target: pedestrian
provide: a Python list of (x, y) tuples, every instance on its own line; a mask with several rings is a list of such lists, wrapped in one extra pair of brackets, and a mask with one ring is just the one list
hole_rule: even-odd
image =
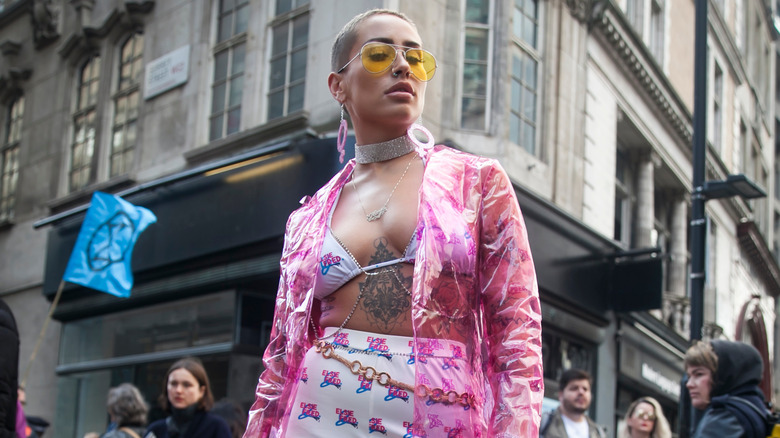
[(222, 399), (216, 402), (211, 410), (211, 413), (220, 417), (228, 424), (233, 438), (241, 438), (246, 430), (247, 416), (247, 411), (236, 402), (229, 399)]
[(17, 438), (16, 430), (18, 398), (18, 373), (19, 351), (19, 334), (13, 313), (4, 300), (0, 299), (0, 438)]
[(208, 412), (212, 408), (214, 401), (207, 373), (200, 360), (191, 357), (187, 357), (177, 361), (168, 369), (163, 384), (163, 389), (159, 399), (162, 409), (170, 415), (149, 425), (144, 438), (231, 438), (229, 427), (223, 419)]
[[(336, 37), (331, 54), (330, 92), (353, 122), (356, 158), (290, 216), (286, 232), (271, 340), (263, 358), (265, 369), (259, 379), (246, 437), (332, 437), (399, 436), (528, 437), (537, 435), (544, 388), (541, 349), (541, 318), (536, 279), (526, 229), (511, 181), (497, 162), (433, 144), (432, 135), (416, 121), (422, 116), (426, 86), (436, 73), (436, 58), (425, 49), (415, 24), (405, 15), (391, 10), (370, 10), (351, 19)], [(342, 150), (347, 132), (347, 120), (341, 122), (337, 144)], [(414, 133), (426, 134), (424, 143)]]
[(559, 380), (558, 396), (560, 404), (555, 411), (544, 415), (539, 436), (547, 438), (605, 438), (606, 434), (602, 427), (589, 418), (587, 414), (592, 398), (591, 390), (593, 381), (589, 372), (580, 369), (572, 368), (564, 371)]
[(671, 438), (671, 430), (668, 421), (664, 415), (661, 407), (658, 401), (651, 397), (642, 397), (631, 403), (625, 415), (623, 424), (618, 435), (619, 438)]
[(102, 438), (140, 438), (144, 433), (147, 419), (148, 407), (143, 397), (138, 389), (133, 385), (129, 383), (123, 383), (109, 390), (108, 394), (107, 407), (111, 423), (116, 426), (100, 436)]
[(692, 436), (694, 438), (719, 437), (717, 438), (766, 437), (766, 419), (769, 414), (763, 393), (759, 387), (763, 374), (763, 362), (756, 348), (744, 343), (721, 340), (713, 340), (706, 342), (699, 341), (687, 350), (684, 361), (688, 381), (685, 386), (689, 392), (692, 406), (704, 412)]

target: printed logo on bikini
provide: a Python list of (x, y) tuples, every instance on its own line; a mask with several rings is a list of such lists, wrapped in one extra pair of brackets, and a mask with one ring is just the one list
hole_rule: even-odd
[(317, 409), (317, 404), (313, 403), (300, 402), (300, 408), (302, 409), (302, 413), (298, 417), (299, 420), (302, 420), (306, 418), (312, 418), (316, 420), (316, 421), (320, 421), (321, 417)]
[(352, 426), (357, 429), (358, 425), (358, 422), (354, 415), (354, 410), (350, 410), (337, 408), (335, 413), (338, 415), (338, 419), (335, 424), (337, 426), (341, 426), (346, 424)]
[(366, 350), (368, 352), (376, 352), (380, 353), (379, 356), (384, 357), (390, 360), (392, 359), (392, 355), (389, 352), (389, 347), (387, 344), (387, 338), (371, 337), (367, 337), (367, 342), (370, 344)]
[(387, 431), (385, 427), (383, 426), (381, 418), (371, 418), (369, 421), (369, 433), (372, 433), (377, 432), (386, 435)]
[(329, 252), (321, 257), (320, 261), (321, 271), (322, 275), (328, 275), (329, 269), (333, 266), (340, 265), (341, 260), (341, 256), (334, 256), (332, 252)]
[(404, 422), (403, 425), (407, 432), (402, 438), (427, 438), (427, 432), (421, 427), (419, 427), (413, 423), (408, 422)]
[(444, 425), (442, 421), (439, 419), (439, 415), (435, 414), (428, 414), (429, 424), (428, 428), (431, 429), (438, 427), (442, 427)]
[(334, 339), (333, 344), (339, 345), (341, 346), (348, 347), (349, 345), (348, 333), (337, 333)]
[(386, 401), (390, 401), (395, 399), (399, 399), (404, 401), (408, 403), (409, 399), (409, 396), (408, 392), (396, 386), (390, 385), (388, 388), (388, 395), (383, 399)]
[(464, 436), (465, 427), (461, 420), (456, 420), (456, 427), (450, 427), (448, 426), (444, 428), (445, 433), (447, 433), (447, 438), (459, 438)]
[(300, 381), (304, 382), (305, 384), (308, 380), (308, 378), (307, 367), (302, 367), (300, 371), (299, 377)]
[(358, 378), (360, 385), (356, 392), (357, 393), (359, 394), (364, 392), (369, 391), (373, 388), (372, 387), (373, 380), (369, 379), (366, 379), (363, 375), (359, 375)]
[(334, 386), (341, 390), (342, 382), (339, 376), (341, 372), (335, 371), (323, 370), (322, 374), (324, 377), (323, 381), (320, 385), (321, 387)]

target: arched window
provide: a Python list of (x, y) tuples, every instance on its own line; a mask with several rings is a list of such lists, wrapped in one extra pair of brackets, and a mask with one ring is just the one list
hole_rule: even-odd
[(0, 223), (8, 222), (13, 220), (16, 197), (16, 190), (19, 173), (19, 147), (22, 137), (22, 122), (24, 110), (24, 97), (20, 96), (11, 103), (8, 113), (6, 123), (6, 138), (0, 150)]
[(112, 177), (126, 173), (132, 168), (134, 151), (136, 145), (137, 123), (140, 98), (139, 85), (143, 64), (143, 51), (144, 39), (142, 34), (138, 33), (130, 37), (121, 48), (121, 52), (117, 90), (113, 97), (114, 105), (114, 119), (113, 117), (109, 176)]
[(98, 98), (99, 78), (101, 63), (99, 56), (95, 56), (85, 63), (80, 72), (76, 110), (73, 115), (74, 123), (74, 137), (71, 149), (69, 181), (69, 187), (71, 191), (81, 189), (91, 182), (94, 177), (93, 172), (93, 160), (96, 137), (96, 110)]

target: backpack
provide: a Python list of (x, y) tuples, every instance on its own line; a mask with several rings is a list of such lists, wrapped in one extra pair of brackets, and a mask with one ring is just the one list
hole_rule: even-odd
[[(724, 395), (722, 396), (713, 397), (711, 403), (714, 408), (724, 408), (734, 415), (742, 426), (747, 437), (764, 437), (771, 438), (780, 437), (780, 417), (772, 412), (761, 402), (763, 409), (758, 406), (744, 397)], [(757, 397), (754, 398), (758, 401)]]

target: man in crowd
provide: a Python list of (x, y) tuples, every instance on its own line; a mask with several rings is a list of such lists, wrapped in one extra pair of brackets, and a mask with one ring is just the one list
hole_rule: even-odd
[(591, 396), (592, 376), (586, 371), (572, 368), (563, 372), (560, 379), (558, 396), (560, 405), (555, 411), (544, 414), (541, 422), (540, 437), (549, 438), (605, 438), (606, 434), (603, 429), (589, 418), (586, 414), (591, 402)]

